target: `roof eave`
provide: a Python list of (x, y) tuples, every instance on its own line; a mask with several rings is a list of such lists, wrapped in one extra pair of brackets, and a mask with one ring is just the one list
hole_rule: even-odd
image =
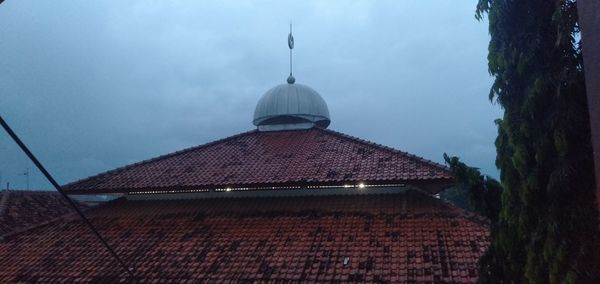
[(416, 187), (430, 194), (436, 194), (453, 185), (453, 179), (449, 177), (447, 178), (424, 179), (402, 180), (362, 180), (318, 182), (304, 181), (298, 181), (279, 183), (262, 183), (240, 184), (199, 185), (187, 185), (167, 187), (124, 188), (108, 188), (86, 189), (65, 189), (68, 194), (79, 195), (120, 194), (134, 192), (170, 192), (174, 193), (181, 192), (188, 192), (194, 190), (200, 190), (213, 191), (228, 188), (244, 188), (250, 190), (262, 190), (285, 189), (304, 188), (314, 186), (355, 186), (362, 183), (368, 186), (383, 186), (387, 185), (394, 186), (398, 186), (402, 185)]

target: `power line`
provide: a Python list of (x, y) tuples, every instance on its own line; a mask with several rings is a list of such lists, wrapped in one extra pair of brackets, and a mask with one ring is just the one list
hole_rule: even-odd
[(54, 187), (68, 202), (71, 206), (79, 215), (84, 222), (93, 233), (106, 248), (112, 256), (116, 259), (119, 264), (134, 281), (136, 276), (133, 273), (132, 269), (127, 266), (110, 246), (78, 207), (72, 199), (63, 191), (61, 187), (27, 147), (4, 120), (0, 114), (0, 123), (4, 129), (20, 148), (43, 174), (46, 178)]

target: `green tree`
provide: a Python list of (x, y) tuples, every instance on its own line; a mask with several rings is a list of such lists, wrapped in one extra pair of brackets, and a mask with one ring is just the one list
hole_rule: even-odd
[(454, 201), (451, 198), (456, 198), (459, 202), (466, 198), (467, 206), (458, 206), (477, 212), (491, 220), (492, 226), (497, 222), (500, 208), (500, 196), (502, 188), (498, 181), (488, 176), (482, 175), (479, 169), (468, 166), (460, 161), (458, 157), (450, 157), (444, 153), (444, 159), (453, 173), (455, 180), (455, 186), (451, 191), (450, 201)]
[(488, 59), (489, 71), (495, 78), (489, 98), (498, 102), (504, 111), (503, 118), (496, 121), (498, 128), (496, 164), (501, 171), (500, 178), (503, 186), (499, 219), (492, 231), (492, 241), (489, 250), (480, 261), (480, 282), (519, 282), (540, 283), (583, 282), (600, 283), (600, 243), (598, 213), (594, 196), (594, 176), (582, 57), (580, 46), (576, 0), (479, 0), (475, 17), (479, 19), (488, 14), (490, 39)]
[(441, 192), (440, 193), (440, 197), (441, 199), (451, 203), (456, 206), (463, 209), (475, 212), (476, 210), (471, 206), (469, 198), (469, 193), (466, 188), (456, 185)]

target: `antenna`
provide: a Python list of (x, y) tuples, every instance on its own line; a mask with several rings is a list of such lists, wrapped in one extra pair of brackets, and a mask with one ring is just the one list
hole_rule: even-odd
[(290, 84), (294, 84), (295, 80), (295, 79), (292, 74), (292, 51), (294, 47), (294, 39), (292, 33), (292, 24), (290, 21), (290, 32), (288, 36), (288, 45), (290, 52), (290, 74), (287, 80), (288, 83)]
[(26, 176), (26, 185), (27, 185), (26, 189), (29, 190), (30, 188), (29, 183), (30, 185), (29, 180), (30, 182), (29, 168), (26, 168), (26, 170), (22, 175)]

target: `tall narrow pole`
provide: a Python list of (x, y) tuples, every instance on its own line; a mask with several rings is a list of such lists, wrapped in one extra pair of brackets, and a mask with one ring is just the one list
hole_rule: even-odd
[(288, 45), (290, 52), (290, 74), (287, 80), (288, 83), (290, 84), (294, 84), (295, 80), (292, 73), (293, 69), (292, 68), (292, 51), (294, 47), (294, 39), (292, 33), (292, 24), (290, 21), (290, 32), (288, 36)]
[[(292, 52), (294, 43), (292, 33), (292, 24), (290, 21), (290, 31), (288, 39), (288, 44), (290, 52), (290, 76), (292, 76), (292, 69), (293, 71), (292, 64)], [(291, 42), (290, 40), (291, 38)]]

